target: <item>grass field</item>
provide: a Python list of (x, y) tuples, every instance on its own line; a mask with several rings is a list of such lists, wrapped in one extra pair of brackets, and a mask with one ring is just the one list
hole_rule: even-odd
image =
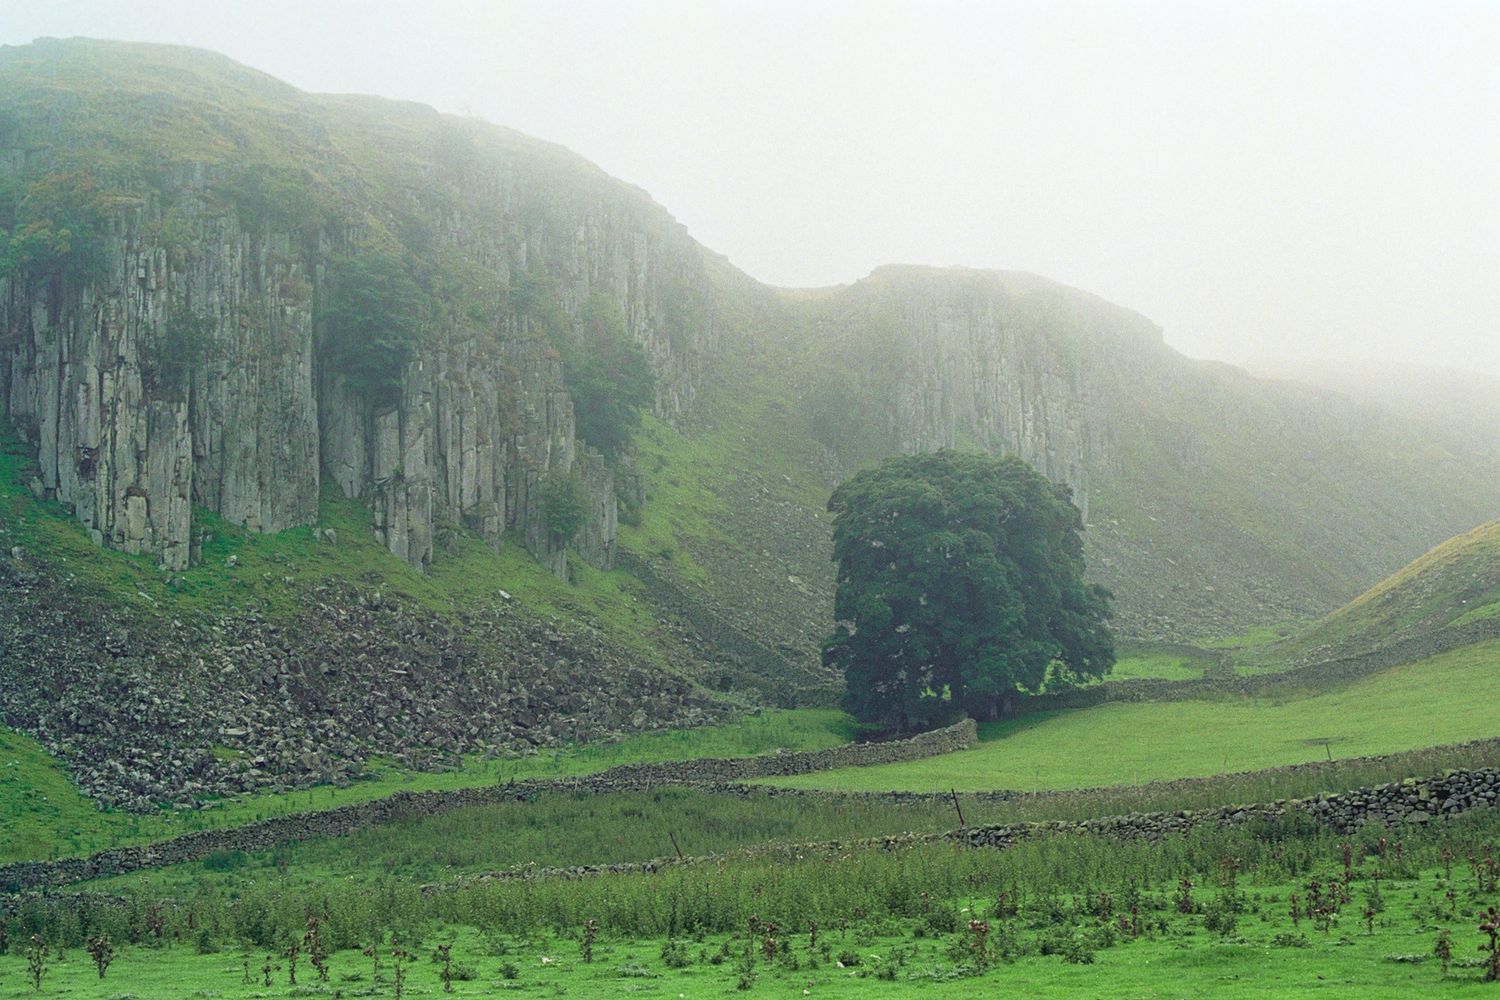
[[(735, 963), (747, 943), (742, 936), (714, 935), (681, 943), (689, 965), (671, 968), (662, 958), (666, 940), (604, 940), (594, 945), (591, 965), (581, 961), (579, 941), (546, 937), (515, 940), (486, 938), (464, 927), (426, 941), (406, 970), (405, 996), (665, 997), (750, 996), (857, 998), (969, 998), (986, 993), (1032, 996), (1123, 998), (1212, 997), (1229, 998), (1354, 996), (1400, 1000), (1420, 995), (1472, 995), (1483, 988), (1477, 968), (1455, 968), (1445, 980), (1430, 955), (1436, 933), (1422, 929), (1404, 898), (1384, 914), (1376, 931), (1275, 932), (1256, 915), (1254, 931), (1227, 937), (1195, 927), (1094, 952), (1087, 963), (1033, 953), (977, 972), (951, 957), (959, 935), (913, 937), (865, 929), (831, 935), (829, 959), (809, 960), (805, 933), (791, 943), (796, 963), (761, 959), (747, 993), (738, 993)], [(21, 956), (0, 957), (0, 997), (129, 997), (158, 999), (394, 996), (390, 956), (383, 958), (382, 986), (372, 987), (371, 960), (352, 948), (329, 956), (330, 982), (321, 985), (303, 957), (297, 987), (288, 987), (285, 958), (273, 960), (272, 987), (263, 987), (264, 951), (229, 950), (200, 956), (188, 945), (172, 949), (125, 948), (101, 983), (86, 952), (75, 948), (51, 966), (40, 993), (33, 991)], [(431, 955), (440, 939), (452, 948), (461, 976), (447, 995)], [(1280, 905), (1290, 887), (1252, 894), (1263, 912)], [(1475, 945), (1480, 935), (1465, 927), (1461, 947)], [(860, 964), (841, 968), (840, 958), (853, 955)], [(1398, 882), (1389, 889), (1402, 893), (1408, 885)]]
[[(11, 915), (9, 954), (0, 957), (0, 997), (33, 996), (24, 954), (28, 935), (39, 932), (50, 945), (42, 996), (182, 997), (393, 996), (393, 935), (412, 956), (404, 964), (406, 996), (443, 995), (437, 947), (451, 947), (455, 996), (724, 996), (742, 989), (755, 996), (965, 997), (993, 993), (1112, 997), (1470, 995), (1481, 978), (1479, 912), (1500, 900), (1492, 858), (1500, 814), (1486, 810), (1420, 828), (1368, 831), (1346, 840), (1295, 822), (1196, 831), (1155, 843), (1074, 836), (1029, 841), (1004, 852), (936, 846), (893, 852), (870, 850), (771, 856), (663, 873), (505, 883), (421, 893), (398, 877), (371, 888), (334, 879), (310, 888), (273, 877), (245, 880), (232, 892), (204, 883), (191, 896), (149, 885), (120, 899), (70, 897), (24, 903)], [(284, 949), (304, 935), (308, 912), (317, 915), (330, 978), (321, 984), (302, 949), (293, 988)], [(86, 935), (109, 933), (119, 952), (102, 985), (82, 947)], [(1453, 967), (1444, 976), (1433, 947), (1443, 929), (1450, 931)], [(382, 983), (360, 946), (378, 940)], [(596, 927), (589, 962), (584, 959), (585, 922)], [(984, 921), (984, 947), (977, 947), (973, 920)]]
[(222, 802), (210, 809), (141, 816), (120, 811), (101, 811), (72, 785), (64, 770), (35, 741), (0, 727), (0, 861), (39, 859), (87, 853), (109, 847), (146, 842), (201, 829), (229, 827), (277, 815), (369, 801), (403, 791), (440, 790), (481, 786), (514, 779), (584, 775), (629, 762), (679, 760), (705, 756), (746, 756), (774, 751), (823, 749), (850, 741), (855, 729), (848, 716), (833, 710), (804, 709), (792, 711), (770, 710), (724, 725), (637, 735), (612, 743), (587, 745), (516, 758), (468, 757), (462, 769), (439, 772), (414, 772), (373, 760), (366, 777), (345, 787), (323, 786), (302, 792), (256, 794)]
[(1173, 680), (1190, 680), (1200, 678), (1217, 663), (1213, 654), (1181, 646), (1169, 646), (1139, 642), (1122, 642), (1117, 645), (1117, 659), (1105, 681), (1150, 678)]
[[(679, 847), (690, 856), (741, 851), (761, 845), (858, 840), (889, 835), (943, 832), (958, 825), (953, 803), (945, 796), (923, 801), (894, 803), (861, 798), (807, 799), (763, 795), (741, 798), (681, 787), (639, 793), (546, 795), (533, 800), (472, 807), (429, 817), (408, 817), (340, 837), (317, 838), (253, 854), (226, 852), (198, 861), (90, 883), (89, 891), (132, 892), (145, 886), (187, 897), (208, 884), (229, 892), (238, 884), (270, 880), (302, 888), (335, 882), (378, 884), (390, 878), (432, 883), (524, 866), (560, 867), (646, 861), (669, 856)], [(1375, 761), (1338, 761), (1287, 772), (1219, 776), (1181, 783), (1045, 793), (1004, 800), (961, 799), (964, 818), (970, 825), (1093, 818), (1141, 812), (1201, 809), (1345, 791), (1453, 769), (1494, 766), (1497, 751), (1491, 746), (1426, 749)]]
[(1105, 705), (1084, 710), (1038, 715), (981, 727), (982, 743), (976, 748), (916, 762), (849, 769), (765, 781), (789, 786), (854, 790), (902, 790), (1063, 789), (1126, 784), (1248, 770), (1333, 757), (1363, 756), (1500, 735), (1500, 641), (1471, 646), (1374, 675), (1334, 691), (1291, 700), (1243, 699)]

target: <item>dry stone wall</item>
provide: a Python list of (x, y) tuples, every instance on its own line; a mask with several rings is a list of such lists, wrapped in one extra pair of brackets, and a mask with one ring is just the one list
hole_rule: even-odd
[[(685, 761), (676, 772), (670, 764), (647, 770), (626, 766), (579, 779), (536, 780), (444, 792), (402, 793), (373, 802), (270, 819), (235, 829), (197, 832), (152, 845), (109, 850), (84, 858), (0, 865), (0, 892), (24, 892), (202, 859), (220, 851), (263, 851), (278, 845), (316, 837), (343, 835), (365, 826), (473, 806), (527, 800), (550, 793), (615, 793), (647, 790), (667, 784), (687, 785), (712, 794), (842, 799), (856, 797), (898, 803), (947, 799), (942, 793), (845, 793), (708, 780), (694, 775), (738, 769), (744, 777), (803, 772), (787, 769), (789, 759), (841, 761), (866, 749), (882, 763), (899, 753), (912, 760), (954, 745), (965, 745), (972, 722), (898, 744), (852, 745), (834, 750), (711, 763), (706, 772)], [(1500, 798), (1500, 768), (1475, 768), (1305, 798), (1195, 810), (1126, 814), (1085, 820), (983, 825), (930, 834), (909, 834), (804, 847), (874, 846), (893, 849), (924, 843), (947, 842), (999, 849), (1036, 836), (1075, 833), (1154, 840), (1205, 825), (1216, 826), (1300, 819), (1345, 835), (1367, 825), (1422, 824), (1495, 804)], [(676, 864), (718, 860), (715, 856), (557, 869), (529, 867), (491, 874), (482, 878), (584, 876), (612, 872), (653, 871)], [(1002, 790), (964, 797), (1003, 800), (1025, 796)], [(1500, 739), (1474, 743), (1500, 749)], [(1308, 764), (1269, 770), (1294, 771)]]
[[(15, 891), (61, 885), (201, 859), (221, 851), (257, 851), (314, 837), (342, 835), (364, 827), (408, 817), (432, 815), (467, 807), (526, 800), (548, 792), (585, 792), (602, 793), (645, 790), (668, 784), (701, 785), (841, 767), (919, 759), (972, 746), (978, 737), (974, 722), (966, 719), (956, 725), (903, 740), (849, 745), (825, 750), (733, 759), (704, 759), (673, 764), (627, 765), (579, 779), (530, 780), (502, 785), (445, 791), (401, 793), (380, 800), (332, 809), (277, 817), (233, 829), (196, 832), (151, 845), (107, 850), (82, 859), (0, 865), (0, 891)], [(750, 786), (734, 785), (739, 794), (748, 794)]]
[[(854, 841), (833, 841), (791, 845), (779, 844), (737, 851), (736, 856), (785, 852), (795, 857), (818, 851), (844, 851), (854, 847), (896, 850), (932, 843), (955, 843), (975, 848), (1003, 849), (1040, 836), (1079, 834), (1154, 841), (1201, 826), (1225, 826), (1301, 819), (1339, 834), (1351, 834), (1364, 825), (1426, 824), (1440, 817), (1493, 806), (1500, 795), (1500, 770), (1470, 770), (1427, 779), (1409, 779), (1372, 788), (1294, 800), (1193, 811), (1139, 813), (1084, 820), (982, 825), (928, 834), (899, 834)], [(620, 873), (649, 873), (680, 865), (719, 863), (726, 855), (707, 855), (682, 858), (658, 858), (643, 862), (558, 868), (527, 866), (461, 879), (459, 885), (486, 881), (558, 877), (571, 878)], [(907, 796), (900, 793), (893, 801), (946, 796)], [(767, 794), (785, 794), (796, 790), (761, 788)], [(735, 786), (748, 793), (748, 786)]]
[(901, 740), (866, 743), (853, 743), (825, 750), (773, 754), (742, 758), (704, 758), (681, 762), (622, 765), (600, 773), (596, 780), (607, 783), (621, 782), (644, 786), (679, 783), (739, 782), (764, 777), (797, 775), (848, 767), (864, 766), (922, 759), (972, 747), (978, 741), (976, 724), (969, 718), (954, 725)]
[(1114, 681), (1033, 697), (1011, 699), (1009, 715), (1025, 715), (1037, 712), (1086, 708), (1110, 702), (1158, 702), (1232, 696), (1250, 696), (1308, 686), (1350, 682), (1386, 669), (1418, 661), (1476, 643), (1500, 639), (1500, 617), (1467, 623), (1395, 643), (1365, 654), (1302, 666), (1282, 672), (1247, 676), (1211, 677), (1177, 681), (1149, 678)]
[[(844, 851), (854, 847), (898, 850), (931, 843), (955, 843), (975, 848), (1004, 849), (1023, 841), (1049, 835), (1080, 834), (1153, 841), (1201, 826), (1225, 826), (1299, 818), (1341, 834), (1351, 834), (1364, 825), (1426, 824), (1440, 817), (1493, 806), (1500, 795), (1500, 770), (1472, 770), (1304, 799), (1194, 811), (1141, 813), (1082, 820), (986, 825), (954, 829), (940, 833), (891, 835), (855, 841), (834, 841), (792, 845), (773, 845), (736, 852), (736, 856), (784, 852), (796, 857), (819, 851)], [(683, 858), (659, 858), (644, 862), (550, 868), (528, 866), (461, 879), (459, 885), (495, 880), (587, 877), (604, 874), (650, 873), (677, 866), (721, 862), (726, 855), (708, 855)], [(767, 794), (784, 794), (798, 790), (761, 788)], [(930, 797), (899, 794), (891, 797), (898, 801)]]

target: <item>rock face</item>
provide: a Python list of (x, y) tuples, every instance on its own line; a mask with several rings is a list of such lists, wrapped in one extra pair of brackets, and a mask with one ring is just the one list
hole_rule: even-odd
[[(1116, 593), (1120, 633), (1160, 638), (1220, 636), (1257, 624), (1308, 618), (1334, 608), (1438, 541), (1492, 517), (1500, 496), (1500, 454), (1336, 395), (1178, 356), (1144, 317), (1031, 275), (889, 267), (848, 288), (787, 294), (759, 286), (701, 248), (649, 198), (562, 150), (508, 131), (391, 101), (309, 95), (202, 51), (71, 40), (0, 51), (0, 408), (41, 459), (35, 489), (70, 506), (100, 544), (151, 555), (173, 570), (193, 559), (195, 507), (263, 532), (311, 523), (325, 488), (362, 501), (383, 544), (412, 565), (426, 568), (444, 531), (468, 528), (492, 543), (511, 536), (561, 575), (568, 556), (542, 514), (543, 485), (565, 475), (580, 483), (586, 515), (572, 548), (601, 567), (615, 558), (618, 488), (637, 498), (698, 470), (657, 462), (617, 488), (617, 469), (580, 443), (556, 334), (580, 335), (600, 302), (651, 362), (657, 414), (685, 429), (717, 425), (737, 467), (717, 469), (716, 524), (682, 527), (713, 587), (676, 587), (773, 657), (812, 664), (829, 619), (832, 576), (818, 492), (852, 469), (895, 452), (958, 446), (1019, 455), (1071, 489), (1086, 519), (1090, 573)], [(339, 262), (370, 247), (394, 249), (426, 296), (420, 345), (380, 394), (351, 382), (327, 331)], [(36, 233), (77, 249), (97, 230), (88, 268), (27, 255)], [(390, 331), (368, 322), (371, 345)], [(45, 195), (68, 192), (48, 215)]]
[[(617, 512), (612, 468), (578, 441), (562, 364), (535, 321), (514, 305), (514, 289), (526, 282), (545, 283), (556, 324), (576, 324), (582, 303), (601, 296), (624, 318), (626, 335), (646, 351), (658, 376), (658, 411), (670, 417), (690, 402), (696, 389), (695, 359), (711, 339), (712, 319), (677, 290), (703, 284), (703, 257), (684, 231), (644, 197), (556, 150), (498, 130), (456, 122), (422, 109), (398, 108), (395, 117), (416, 136), (411, 150), (384, 150), (401, 186), (395, 193), (368, 169), (339, 162), (347, 187), (337, 195), (361, 220), (308, 226), (307, 219), (246, 206), (242, 177), (231, 166), (199, 161), (173, 167), (109, 207), (98, 224), (101, 265), (86, 275), (63, 269), (21, 268), (0, 280), (0, 412), (37, 448), (43, 494), (72, 506), (98, 542), (181, 568), (191, 560), (195, 504), (254, 531), (276, 531), (314, 521), (323, 480), (373, 508), (373, 528), (393, 553), (424, 569), (432, 558), (435, 532), (444, 525), (466, 525), (493, 543), (510, 532), (559, 575), (566, 572), (566, 553), (540, 516), (540, 484), (576, 472), (587, 497), (587, 518), (576, 547), (585, 559), (608, 566), (613, 556)], [(399, 392), (386, 399), (353, 389), (330, 361), (319, 317), (328, 304), (330, 262), (364, 240), (370, 226), (392, 231), (420, 227), (401, 234), (407, 248), (445, 261), (437, 272), (464, 286), (457, 293), (435, 289), (418, 356), (399, 373)], [(62, 151), (35, 152), (45, 120), (26, 120), (0, 135), (0, 166), (15, 180), (52, 175)], [(313, 98), (285, 91), (286, 112), (335, 118), (358, 142), (374, 146), (392, 108), (325, 109)]]
[[(1435, 543), (1490, 517), (1500, 497), (1500, 464), (1451, 435), (1405, 423), (1385, 411), (1306, 386), (1260, 381), (1226, 365), (1191, 361), (1167, 347), (1153, 323), (1134, 312), (1034, 275), (892, 266), (800, 307), (811, 316), (799, 348), (817, 361), (802, 385), (820, 437), (848, 468), (890, 453), (956, 447), (1019, 455), (1055, 481), (1068, 484), (1085, 519), (1090, 573), (1116, 593), (1117, 625), (1127, 635), (1186, 638), (1229, 634), (1258, 622), (1296, 620), (1331, 609)], [(855, 417), (819, 426), (822, 411)]]
[(1112, 427), (1101, 411), (1100, 370), (1160, 344), (1160, 332), (1143, 317), (1031, 275), (890, 267), (851, 287), (830, 305), (833, 327), (844, 333), (844, 363), (863, 371), (861, 391), (887, 394), (890, 403), (879, 411), (885, 443), (905, 453), (967, 446), (1022, 457), (1054, 481), (1068, 484), (1087, 519), (1093, 471), (1110, 460)]

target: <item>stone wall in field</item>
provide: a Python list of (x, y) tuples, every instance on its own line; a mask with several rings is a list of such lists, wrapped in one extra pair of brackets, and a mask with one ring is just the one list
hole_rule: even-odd
[(680, 762), (631, 764), (612, 768), (598, 775), (600, 779), (640, 783), (730, 782), (777, 776), (789, 776), (852, 767), (918, 760), (972, 747), (978, 740), (976, 722), (967, 718), (951, 726), (904, 739), (865, 743), (852, 743), (824, 750), (772, 754), (733, 759), (705, 758)]
[(194, 832), (154, 844), (110, 849), (87, 857), (0, 865), (0, 893), (62, 885), (202, 859), (221, 852), (267, 850), (286, 843), (318, 837), (344, 835), (364, 827), (405, 818), (429, 816), (467, 807), (526, 800), (548, 793), (602, 793), (640, 791), (667, 785), (686, 785), (749, 793), (751, 786), (730, 783), (765, 777), (800, 774), (845, 767), (916, 760), (972, 746), (977, 740), (976, 724), (968, 718), (952, 726), (901, 740), (848, 744), (826, 750), (775, 754), (733, 759), (703, 759), (653, 764), (625, 765), (580, 778), (542, 779), (456, 790), (402, 793), (366, 803), (276, 817), (235, 828)]
[(1300, 817), (1340, 834), (1348, 834), (1370, 823), (1389, 827), (1404, 824), (1424, 824), (1439, 818), (1494, 805), (1500, 793), (1500, 769), (1461, 770), (1423, 779), (1414, 778), (1351, 791), (1251, 805), (1235, 805), (1206, 810), (1149, 813), (1098, 818), (1088, 820), (987, 826), (949, 832), (942, 837), (976, 846), (1007, 846), (1016, 840), (1046, 832), (1062, 832), (1156, 839), (1201, 825), (1219, 826)]
[[(1299, 820), (1346, 835), (1372, 822), (1384, 826), (1413, 825), (1493, 805), (1500, 792), (1500, 771), (1456, 771), (1439, 778), (1413, 778), (1367, 789), (1254, 805), (1232, 805), (1212, 810), (1183, 810), (1176, 813), (1143, 813), (1088, 820), (1057, 820), (1045, 823), (1010, 823), (954, 829), (940, 834), (897, 834), (857, 841), (826, 841), (810, 844), (779, 844), (736, 852), (734, 856), (775, 855), (803, 856), (815, 852), (843, 852), (857, 846), (863, 849), (898, 850), (921, 845), (946, 843), (1000, 850), (1026, 840), (1060, 834), (1082, 834), (1138, 840), (1158, 840), (1202, 826), (1232, 826), (1255, 822), (1282, 822)], [(664, 858), (610, 865), (576, 865), (566, 868), (520, 867), (461, 880), (467, 883), (523, 879), (576, 879), (603, 874), (649, 873), (678, 865), (711, 864), (722, 860), (724, 855), (705, 855), (692, 858)], [(775, 795), (809, 795), (794, 789), (755, 789)], [(732, 786), (726, 792), (748, 792), (746, 786)], [(923, 798), (899, 793), (888, 798)]]
[[(1413, 779), (1341, 793), (1267, 803), (1200, 810), (1131, 814), (1076, 821), (1033, 822), (965, 827), (939, 833), (890, 835), (856, 841), (833, 841), (792, 845), (778, 844), (734, 852), (735, 856), (804, 855), (815, 852), (842, 852), (854, 848), (894, 850), (935, 843), (955, 843), (976, 848), (1002, 849), (1039, 836), (1077, 834), (1155, 840), (1205, 825), (1218, 827), (1256, 822), (1281, 822), (1298, 820), (1346, 835), (1371, 822), (1385, 827), (1429, 823), (1435, 819), (1493, 805), (1500, 794), (1500, 769), (1454, 771), (1440, 777)], [(615, 873), (653, 872), (679, 865), (721, 862), (725, 855), (707, 855), (683, 858), (659, 858), (644, 862), (550, 868), (524, 867), (460, 879), (458, 884), (555, 877), (573, 878)], [(820, 794), (791, 789), (761, 788), (753, 790), (773, 794)], [(750, 786), (730, 786), (722, 790), (745, 794)], [(886, 797), (905, 800), (923, 797), (898, 793)], [(427, 891), (440, 891), (442, 886), (429, 886)]]
[[(374, 824), (559, 793), (601, 794), (635, 792), (676, 785), (720, 795), (846, 799), (853, 797), (903, 804), (949, 799), (946, 793), (888, 792), (855, 793), (770, 786), (698, 777), (700, 760), (648, 769), (631, 765), (575, 779), (541, 779), (467, 789), (398, 794), (371, 802), (274, 818), (231, 829), (196, 832), (151, 845), (113, 849), (82, 858), (0, 865), (0, 893), (41, 889), (202, 859), (219, 852), (256, 852), (315, 837), (343, 835)], [(967, 826), (943, 833), (887, 836), (857, 843), (891, 849), (921, 843), (956, 842), (978, 847), (1002, 848), (1035, 836), (1066, 833), (1157, 839), (1202, 825), (1217, 826), (1298, 818), (1345, 835), (1364, 825), (1420, 824), (1495, 804), (1500, 795), (1500, 767), (1450, 770), (1441, 775), (1304, 798), (1206, 809), (1126, 814), (1085, 820)], [(497, 878), (592, 875), (607, 872), (652, 871), (668, 865), (705, 860), (672, 858), (648, 862), (553, 869), (525, 868), (486, 877)], [(973, 733), (971, 724), (905, 741), (908, 755), (921, 747), (929, 751)], [(1025, 793), (998, 791), (963, 794), (963, 801), (1025, 798)], [(743, 765), (758, 776), (805, 771), (769, 771), (769, 763)], [(860, 746), (813, 752), (837, 761)], [(1261, 773), (1296, 771), (1316, 764), (1273, 768)], [(895, 751), (889, 744), (866, 745), (884, 755)], [(1500, 750), (1500, 739), (1469, 744)], [(788, 754), (746, 759), (763, 761), (804, 756)], [(842, 843), (820, 845), (828, 848), (856, 846)], [(1196, 778), (1164, 784), (1189, 785)]]
[(1148, 678), (1115, 681), (1012, 701), (1011, 715), (1024, 715), (1038, 712), (1092, 707), (1108, 702), (1153, 702), (1262, 694), (1272, 691), (1348, 682), (1393, 667), (1426, 659), (1464, 646), (1500, 638), (1500, 617), (1450, 627), (1384, 647), (1361, 655), (1306, 665), (1278, 673), (1179, 680)]

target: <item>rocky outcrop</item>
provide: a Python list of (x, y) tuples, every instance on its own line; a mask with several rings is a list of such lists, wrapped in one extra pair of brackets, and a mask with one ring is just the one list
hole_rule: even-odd
[[(422, 568), (431, 561), (435, 524), (466, 523), (494, 542), (511, 530), (554, 571), (563, 572), (566, 557), (541, 525), (536, 496), (540, 481), (570, 472), (580, 452), (560, 365), (536, 339), (494, 332), (488, 340), (442, 330), (440, 346), (409, 367), (398, 399), (377, 406), (329, 371), (319, 354), (313, 319), (320, 259), (297, 252), (288, 233), (243, 228), (232, 213), (213, 210), (202, 185), (173, 191), (170, 210), (153, 200), (115, 218), (106, 244), (107, 273), (88, 282), (20, 276), (0, 286), (0, 326), (12, 347), (0, 354), (6, 417), (38, 451), (43, 495), (71, 506), (99, 543), (153, 557), (176, 570), (190, 562), (193, 504), (252, 530), (275, 531), (315, 521), (323, 468), (339, 489), (373, 508), (373, 528), (393, 553)], [(589, 555), (607, 565), (612, 553), (615, 517), (609, 469), (596, 460), (590, 467)], [(181, 253), (170, 250), (156, 234), (168, 212), (194, 230)]]
[(1229, 366), (1191, 361), (1169, 348), (1149, 319), (1080, 291), (1028, 274), (890, 266), (853, 285), (787, 300), (809, 316), (805, 331), (790, 339), (812, 362), (797, 383), (814, 430), (849, 469), (896, 451), (967, 448), (1020, 456), (1052, 479), (1069, 485), (1085, 520), (1090, 575), (1115, 593), (1119, 633), (1173, 639), (1230, 634), (1251, 624), (1306, 619), (1336, 606), (1432, 545), (1494, 515), (1500, 469), (1487, 457), (1466, 451), (1459, 438), (1429, 435), (1377, 408), (1293, 384), (1258, 381)]
[[(585, 303), (606, 301), (656, 372), (657, 412), (670, 419), (690, 405), (718, 335), (706, 254), (655, 204), (567, 153), (509, 132), (390, 102), (316, 98), (261, 79), (238, 80), (282, 116), (307, 122), (307, 135), (277, 135), (291, 164), (223, 163), (212, 141), (180, 162), (129, 175), (94, 205), (88, 261), (25, 263), (0, 278), (0, 411), (37, 451), (40, 493), (72, 507), (98, 543), (153, 556), (166, 568), (181, 569), (192, 557), (194, 505), (254, 531), (275, 531), (315, 521), (323, 479), (372, 507), (372, 526), (391, 551), (419, 568), (429, 565), (438, 528), (465, 525), (493, 543), (511, 533), (556, 573), (566, 573), (566, 553), (540, 517), (539, 488), (548, 478), (578, 474), (589, 502), (577, 551), (602, 567), (613, 559), (617, 517), (612, 467), (578, 441), (564, 370), (544, 331), (581, 324)], [(400, 246), (400, 255), (431, 262), (421, 343), (390, 394), (354, 389), (331, 355), (321, 318), (329, 304), (333, 261), (372, 245)], [(90, 135), (77, 129), (96, 109), (71, 97), (61, 107), (20, 100), (0, 135), (0, 178), (19, 189), (62, 173)], [(159, 124), (161, 95), (118, 85), (105, 91), (120, 120)], [(99, 59), (170, 59), (174, 50), (101, 47)], [(545, 323), (517, 304), (522, 285), (544, 296)], [(255, 130), (254, 110), (223, 128)], [(249, 73), (213, 66), (215, 80)]]
[(1068, 484), (1087, 518), (1092, 471), (1108, 463), (1112, 454), (1110, 422), (1101, 417), (1100, 369), (1117, 368), (1125, 357), (1160, 347), (1160, 331), (1144, 317), (1030, 275), (885, 267), (840, 295), (830, 308), (835, 322), (854, 342), (845, 349), (866, 366), (865, 392), (883, 387), (890, 397), (881, 412), (885, 439), (904, 453), (968, 446), (1022, 457), (1054, 481)]

